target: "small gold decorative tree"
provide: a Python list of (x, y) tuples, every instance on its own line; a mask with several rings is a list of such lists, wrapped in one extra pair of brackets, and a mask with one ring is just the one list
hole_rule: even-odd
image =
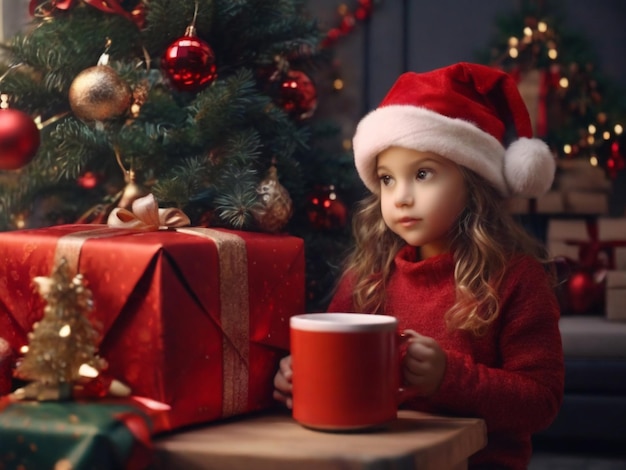
[(25, 354), (17, 366), (15, 374), (18, 378), (32, 382), (16, 393), (20, 397), (42, 400), (67, 399), (71, 397), (72, 387), (82, 377), (97, 374), (107, 366), (106, 361), (97, 355), (97, 344), (98, 333), (86, 316), (93, 309), (92, 292), (86, 287), (84, 277), (80, 273), (72, 277), (66, 260), (62, 259), (54, 269), (50, 277), (35, 277), (34, 281), (39, 293), (47, 303), (42, 320), (34, 324), (33, 329), (29, 334), (29, 345), (24, 348)]

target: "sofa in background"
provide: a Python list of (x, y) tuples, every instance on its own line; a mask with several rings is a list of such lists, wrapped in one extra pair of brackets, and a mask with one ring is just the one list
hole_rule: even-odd
[(602, 316), (564, 316), (560, 320), (560, 325), (565, 361), (565, 387), (564, 400), (560, 411), (556, 419), (550, 427), (535, 437), (540, 442), (552, 441), (570, 445), (578, 443), (623, 449), (626, 442), (626, 322), (611, 321)]

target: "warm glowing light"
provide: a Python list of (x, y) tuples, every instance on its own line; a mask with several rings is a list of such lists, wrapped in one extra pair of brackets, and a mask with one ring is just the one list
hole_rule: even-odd
[(595, 134), (597, 129), (596, 129), (595, 125), (591, 124), (588, 126), (588, 130), (589, 134)]
[(623, 129), (622, 125), (618, 124), (617, 123), (614, 127), (614, 131), (617, 135), (621, 135), (623, 133)]
[(339, 91), (343, 89), (344, 88), (344, 84), (343, 80), (338, 78), (333, 81), (333, 86), (334, 90)]
[(18, 214), (14, 219), (14, 223), (17, 229), (22, 229), (26, 227), (26, 216), (23, 214)]
[(594, 136), (591, 135), (587, 137), (587, 142), (589, 145), (593, 145), (595, 143), (595, 139)]
[(65, 324), (59, 331), (59, 336), (64, 338), (69, 336), (71, 333), (71, 328), (69, 324)]
[(98, 376), (99, 374), (98, 370), (88, 364), (82, 364), (79, 368), (79, 375), (84, 376), (82, 377), (94, 378)]
[(597, 167), (599, 162), (598, 161), (597, 157), (594, 155), (592, 155), (589, 160), (591, 165), (595, 167)]
[(517, 58), (519, 54), (519, 52), (517, 48), (510, 48), (509, 53), (510, 57), (513, 58)]
[(558, 57), (558, 53), (556, 49), (550, 49), (548, 52), (548, 57), (553, 60), (554, 60)]
[(569, 84), (569, 82), (567, 78), (566, 77), (562, 77), (559, 81), (559, 85), (563, 88), (568, 88)]
[(8, 100), (8, 94), (1, 94), (0, 97), (0, 109), (6, 109), (9, 107)]
[(564, 153), (567, 154), (571, 154), (572, 150), (572, 146), (568, 144), (565, 144), (563, 148)]
[(525, 36), (532, 36), (532, 29), (529, 27), (525, 27), (523, 31)]
[(511, 47), (517, 47), (519, 43), (519, 41), (517, 37), (510, 37), (508, 41), (508, 45)]
[(603, 134), (603, 139), (605, 140), (609, 140), (611, 137), (611, 135), (609, 131), (604, 131)]
[(28, 345), (25, 345), (20, 348), (20, 352), (23, 354), (26, 354), (29, 350), (29, 349)]
[(546, 32), (548, 27), (546, 23), (542, 21), (538, 23), (537, 27), (538, 31), (544, 33)]

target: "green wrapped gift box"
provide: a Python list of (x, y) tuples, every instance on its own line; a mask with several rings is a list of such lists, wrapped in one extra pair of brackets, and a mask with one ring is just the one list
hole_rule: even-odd
[(41, 469), (68, 470), (143, 469), (149, 465), (151, 457), (151, 418), (139, 408), (131, 404), (91, 402), (12, 402), (5, 396), (0, 403), (0, 468), (4, 470), (37, 470)]

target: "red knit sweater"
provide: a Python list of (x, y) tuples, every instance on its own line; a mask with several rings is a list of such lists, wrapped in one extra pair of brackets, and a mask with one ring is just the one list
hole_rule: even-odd
[[(529, 257), (519, 257), (512, 261), (500, 290), (501, 313), (485, 336), (475, 337), (464, 331), (447, 331), (443, 316), (455, 299), (453, 258), (449, 253), (418, 262), (415, 248), (407, 246), (396, 257), (394, 270), (388, 285), (386, 314), (398, 317), (400, 330), (409, 328), (437, 340), (447, 356), (447, 365), (443, 381), (435, 395), (427, 399), (417, 399), (405, 404), (409, 408), (432, 413), (479, 417), (486, 421), (488, 432), (488, 446), (470, 459), (470, 468), (526, 469), (531, 455), (531, 435), (549, 425), (555, 417), (562, 401), (564, 375), (562, 345), (558, 324), (559, 307), (547, 276), (540, 263)], [(351, 279), (345, 276), (327, 310), (334, 312), (354, 312)]]

